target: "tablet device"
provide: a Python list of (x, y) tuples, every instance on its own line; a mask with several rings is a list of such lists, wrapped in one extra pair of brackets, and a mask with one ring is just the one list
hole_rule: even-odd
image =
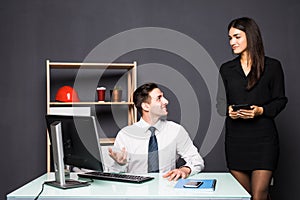
[(234, 111), (236, 111), (241, 109), (250, 110), (252, 109), (250, 104), (235, 104), (237, 105), (232, 105), (233, 112)]

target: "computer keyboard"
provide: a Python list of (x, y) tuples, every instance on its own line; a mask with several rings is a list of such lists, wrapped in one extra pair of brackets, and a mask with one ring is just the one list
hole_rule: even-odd
[(119, 181), (123, 182), (136, 183), (140, 183), (148, 181), (154, 179), (154, 177), (147, 176), (133, 175), (126, 174), (112, 173), (103, 172), (95, 171), (91, 171), (93, 172), (89, 172), (78, 174), (78, 176), (82, 178), (86, 178), (102, 180)]

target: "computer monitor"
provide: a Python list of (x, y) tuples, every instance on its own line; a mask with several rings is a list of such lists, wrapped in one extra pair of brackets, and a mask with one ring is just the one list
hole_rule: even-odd
[(75, 166), (81, 168), (90, 169), (99, 171), (103, 171), (103, 162), (95, 119), (93, 116), (74, 116), (52, 115), (46, 115), (47, 127), (51, 142), (53, 158), (53, 162), (55, 170), (56, 176), (56, 182), (59, 182), (58, 187), (66, 188), (63, 185), (64, 180), (57, 180), (62, 179), (61, 175), (62, 171), (62, 165), (66, 165)]

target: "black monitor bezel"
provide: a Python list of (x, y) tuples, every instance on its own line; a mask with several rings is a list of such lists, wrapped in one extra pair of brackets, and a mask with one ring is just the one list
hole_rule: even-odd
[[(88, 169), (92, 170), (103, 171), (104, 167), (103, 159), (101, 149), (99, 138), (94, 116), (78, 116), (56, 115), (46, 115), (46, 122), (47, 126), (48, 134), (50, 134), (50, 125), (55, 122), (61, 122), (62, 130), (62, 135), (64, 155), (64, 164), (80, 168)], [(50, 136), (50, 144), (51, 142), (51, 134)]]

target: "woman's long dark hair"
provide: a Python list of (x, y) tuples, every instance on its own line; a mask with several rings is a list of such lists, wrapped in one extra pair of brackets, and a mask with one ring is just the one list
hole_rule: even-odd
[(260, 30), (258, 26), (254, 20), (250, 18), (246, 17), (242, 17), (234, 20), (229, 23), (228, 28), (228, 33), (230, 29), (231, 28), (235, 28), (245, 32), (247, 40), (247, 50), (249, 54), (252, 63), (251, 68), (251, 70), (248, 76), (248, 80), (247, 89), (250, 90), (257, 83), (261, 76), (264, 70), (264, 58), (265, 56), (263, 43)]

